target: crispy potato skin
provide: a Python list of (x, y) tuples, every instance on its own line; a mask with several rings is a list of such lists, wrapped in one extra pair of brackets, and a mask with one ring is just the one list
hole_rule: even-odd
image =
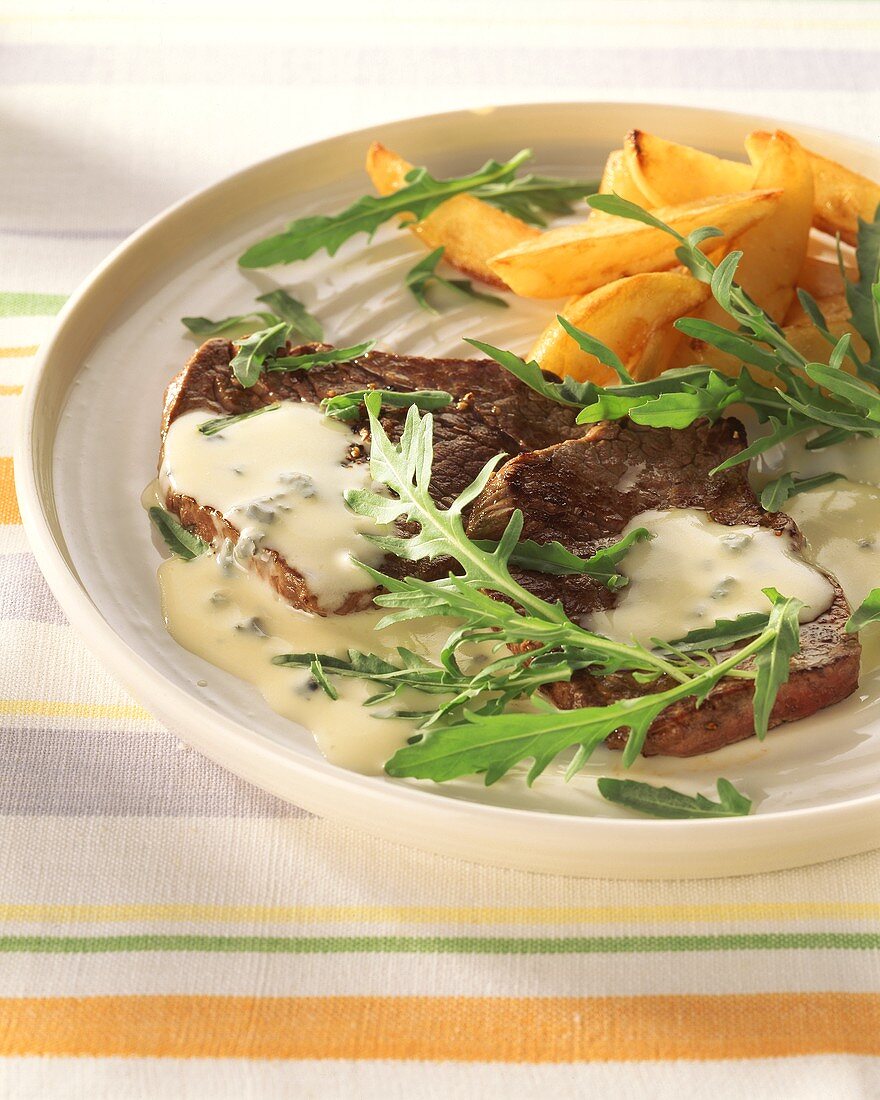
[[(495, 256), (490, 262), (491, 269), (518, 295), (535, 298), (550, 298), (585, 294), (624, 276), (669, 269), (677, 265), (675, 240), (662, 230), (614, 217), (597, 225), (590, 222), (548, 230), (535, 239)], [(704, 225), (716, 226), (729, 241), (771, 215), (783, 197), (779, 189), (756, 189), (749, 192), (654, 210), (658, 217), (684, 234)]]
[(624, 144), (624, 156), (629, 175), (638, 189), (645, 195), (653, 206), (669, 205), (694, 201), (708, 197), (750, 190), (755, 184), (756, 171), (752, 165), (723, 159), (690, 147), (671, 142), (640, 130), (631, 130), (626, 136)]
[[(428, 249), (444, 248), (444, 260), (466, 275), (500, 289), (507, 289), (506, 283), (487, 265), (493, 255), (539, 236), (538, 229), (471, 195), (462, 194), (449, 199), (421, 221), (409, 227)], [(367, 152), (366, 170), (377, 190), (382, 195), (393, 193), (405, 184), (406, 173), (414, 166), (379, 142), (374, 142)]]
[[(664, 370), (680, 335), (671, 327), (675, 320), (699, 307), (707, 298), (710, 288), (689, 275), (672, 272), (653, 272), (626, 277), (568, 302), (562, 314), (568, 321), (599, 339), (618, 355), (631, 375), (639, 382), (655, 377)], [(616, 373), (593, 356), (583, 352), (554, 318), (538, 339), (530, 355), (544, 369), (563, 377), (569, 376), (579, 381), (593, 381), (604, 386), (617, 380)]]

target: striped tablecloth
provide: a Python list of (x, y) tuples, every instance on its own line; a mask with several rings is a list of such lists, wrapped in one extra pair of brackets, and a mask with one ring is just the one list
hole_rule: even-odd
[(115, 243), (170, 202), (248, 161), (315, 138), (387, 118), (486, 102), (588, 98), (673, 101), (762, 111), (876, 138), (880, 111), (880, 4), (872, 2), (630, 2), (445, 0), (444, 4), (212, 3), (118, 3), (6, 0), (0, 7), (0, 885), (0, 1095), (14, 1097), (187, 1097), (412, 1096), (832, 1097), (880, 1095), (880, 854), (754, 879), (662, 884), (613, 883), (530, 876), (436, 859), (367, 839), (288, 807), (208, 764), (157, 725), (98, 666), (71, 631), (36, 569), (19, 522), (10, 461), (18, 400), (33, 355), (65, 297)]

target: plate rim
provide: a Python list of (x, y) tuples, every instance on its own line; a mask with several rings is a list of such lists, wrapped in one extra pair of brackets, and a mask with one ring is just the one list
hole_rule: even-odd
[[(14, 453), (15, 486), (24, 529), (40, 569), (77, 635), (100, 661), (159, 722), (223, 767), (301, 807), (380, 837), (436, 853), (522, 869), (613, 878), (670, 878), (715, 877), (803, 865), (880, 847), (880, 828), (864, 830), (866, 812), (880, 808), (880, 792), (830, 804), (727, 819), (681, 820), (625, 818), (562, 814), (431, 796), (411, 783), (377, 785), (375, 778), (350, 772), (326, 762), (301, 759), (293, 748), (276, 744), (186, 693), (137, 653), (104, 617), (65, 557), (48, 517), (44, 492), (54, 496), (54, 486), (42, 487), (33, 446), (40, 417), (39, 399), (67, 332), (75, 323), (82, 305), (146, 238), (189, 208), (302, 152), (345, 140), (374, 137), (378, 132), (485, 113), (485, 108), (475, 107), (391, 120), (301, 144), (248, 165), (188, 194), (155, 215), (113, 249), (76, 288), (55, 319), (52, 331), (40, 346), (24, 390)], [(474, 852), (471, 829), (490, 826), (491, 830), (525, 820), (546, 835), (540, 849), (583, 834), (593, 855), (625, 834), (625, 844), (648, 849), (659, 840), (665, 849), (655, 870), (634, 871), (625, 859), (612, 863), (596, 858), (578, 867), (530, 852)], [(698, 828), (722, 859), (746, 847), (778, 844), (780, 831), (821, 820), (821, 831), (837, 836), (834, 853), (766, 856), (757, 868), (745, 860), (739, 869), (710, 870), (702, 863), (694, 874), (679, 865), (692, 846)], [(615, 109), (662, 111), (785, 127), (866, 149), (878, 147), (870, 141), (830, 130), (743, 112), (675, 104), (593, 100), (533, 102), (499, 105), (492, 110), (510, 114), (526, 110)], [(233, 767), (224, 752), (212, 752), (211, 739), (220, 736), (230, 749), (247, 742), (255, 767)], [(446, 843), (433, 832), (429, 843), (403, 826), (414, 818), (442, 829), (455, 817), (460, 825)], [(286, 793), (268, 780), (267, 771), (284, 764)], [(350, 795), (363, 809), (354, 811), (332, 803), (335, 796)], [(390, 826), (370, 812), (378, 806), (398, 823)], [(185, 734), (167, 714), (172, 710), (183, 716)], [(859, 836), (850, 835), (857, 822), (863, 828)], [(299, 773), (291, 791), (291, 772)]]

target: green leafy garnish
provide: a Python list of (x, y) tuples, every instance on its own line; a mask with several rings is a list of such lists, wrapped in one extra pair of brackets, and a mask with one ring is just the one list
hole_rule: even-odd
[(238, 260), (242, 267), (257, 268), (304, 259), (323, 249), (333, 256), (344, 242), (357, 234), (372, 236), (380, 225), (402, 214), (418, 222), (454, 195), (469, 193), (534, 222), (542, 210), (551, 213), (568, 213), (571, 208), (571, 202), (596, 190), (594, 183), (529, 176), (516, 180), (515, 173), (532, 155), (530, 150), (523, 150), (506, 162), (489, 161), (474, 173), (444, 180), (435, 179), (425, 167), (414, 167), (405, 175), (405, 186), (385, 196), (365, 195), (337, 215), (310, 216), (294, 221), (282, 232), (259, 242), (247, 250)]
[(470, 344), (498, 363), (532, 390), (553, 401), (573, 407), (581, 407), (593, 403), (600, 391), (593, 382), (582, 383), (568, 377), (561, 381), (555, 381), (552, 375), (548, 378), (535, 361), (525, 361), (513, 353), (475, 339), (465, 338), (465, 342)]
[(269, 306), (277, 319), (287, 322), (291, 327), (293, 333), (305, 341), (320, 342), (324, 339), (323, 327), (319, 320), (308, 311), (304, 305), (282, 288), (277, 288), (258, 297), (257, 301), (264, 303)]
[(405, 408), (413, 406), (423, 410), (433, 410), (448, 406), (453, 400), (452, 395), (444, 391), (425, 390), (408, 392), (403, 392), (384, 390), (356, 390), (323, 399), (321, 404), (325, 414), (333, 418), (345, 421), (352, 421), (358, 419), (366, 396), (372, 393), (379, 393), (383, 406)]
[[(788, 643), (777, 640), (797, 618), (796, 601), (784, 601), (768, 588), (772, 608), (764, 629), (744, 647), (718, 661), (707, 655), (701, 662), (667, 644), (663, 653), (635, 644), (623, 644), (591, 632), (571, 621), (560, 604), (549, 604), (514, 580), (509, 569), (522, 529), (523, 515), (516, 510), (495, 549), (486, 551), (466, 537), (462, 510), (483, 490), (496, 463), (493, 459), (448, 509), (440, 509), (429, 493), (432, 453), (432, 419), (410, 408), (399, 443), (392, 444), (380, 422), (381, 399), (374, 393), (365, 398), (371, 430), (371, 475), (393, 491), (393, 497), (362, 489), (348, 491), (345, 499), (354, 512), (383, 524), (405, 519), (419, 526), (413, 537), (371, 536), (371, 540), (387, 552), (410, 561), (449, 556), (456, 561), (462, 573), (429, 583), (411, 575), (399, 580), (368, 568), (370, 575), (386, 589), (374, 601), (390, 611), (380, 625), (437, 615), (459, 620), (441, 654), (440, 665), (465, 680), (458, 695), (425, 718), (423, 739), (399, 751), (385, 767), (390, 775), (441, 780), (481, 771), (491, 783), (523, 759), (534, 758), (531, 781), (561, 752), (573, 746), (581, 747), (569, 770), (573, 775), (599, 743), (618, 728), (630, 729), (624, 760), (628, 766), (637, 757), (652, 722), (670, 704), (690, 698), (699, 704), (728, 672), (758, 680), (758, 672), (740, 666), (769, 649), (774, 659), (764, 663), (755, 701), (769, 710), (788, 670), (782, 668), (781, 655)], [(621, 700), (609, 706), (527, 714), (504, 714), (495, 701), (533, 692), (539, 685), (569, 678), (574, 668), (587, 668), (599, 675), (628, 670), (651, 678), (666, 677), (671, 685), (656, 693)], [(472, 676), (464, 675), (457, 659), (462, 646), (487, 643), (497, 651), (506, 645), (531, 644), (529, 649), (495, 658)], [(474, 710), (464, 704), (488, 696), (488, 702)], [(514, 683), (516, 677), (529, 678), (528, 693)], [(440, 723), (457, 707), (460, 715), (446, 725)]]
[(659, 787), (643, 782), (602, 777), (597, 783), (600, 794), (608, 801), (654, 817), (677, 819), (731, 817), (748, 816), (753, 803), (724, 778), (719, 778), (716, 784), (719, 801), (714, 802), (700, 794), (693, 796), (686, 795), (667, 786)]
[[(598, 551), (589, 558), (581, 558), (572, 553), (558, 541), (540, 543), (530, 540), (520, 540), (510, 553), (509, 564), (518, 568), (556, 575), (587, 575), (612, 590), (623, 588), (629, 580), (617, 572), (616, 567), (634, 543), (654, 537), (644, 528), (637, 528), (612, 545)], [(494, 552), (498, 544), (492, 541), (475, 540), (475, 545), (488, 552)]]
[(217, 321), (202, 317), (181, 317), (181, 322), (191, 333), (202, 338), (217, 336), (233, 332), (243, 332), (252, 331), (256, 324), (263, 328), (276, 323), (279, 319), (273, 313), (256, 311), (246, 314), (231, 316)]
[(272, 372), (277, 371), (309, 370), (317, 366), (340, 363), (350, 361), (368, 353), (375, 347), (375, 341), (371, 340), (352, 346), (302, 354), (296, 356), (274, 357), (266, 365), (265, 369)]
[(602, 363), (614, 371), (622, 384), (633, 384), (634, 380), (626, 369), (623, 363), (614, 351), (602, 342), (579, 329), (561, 315), (557, 315), (557, 321), (567, 334), (572, 338), (582, 351), (595, 357)]
[(759, 740), (764, 738), (769, 727), (770, 714), (779, 688), (788, 681), (791, 658), (800, 651), (800, 633), (799, 612), (805, 605), (798, 599), (781, 596), (773, 587), (763, 590), (770, 600), (773, 607), (765, 630), (770, 636), (770, 642), (757, 652), (754, 660), (756, 676), (753, 705), (755, 717), (755, 731)]
[[(743, 614), (732, 620), (718, 619), (712, 626), (691, 631), (682, 638), (675, 640), (672, 644), (677, 652), (701, 652), (728, 648), (737, 642), (760, 634), (768, 625), (769, 615), (757, 612)], [(663, 643), (657, 642), (658, 646), (662, 647)]]
[(868, 594), (857, 609), (850, 617), (846, 624), (846, 632), (854, 633), (859, 631), (869, 624), (880, 621), (880, 588), (874, 588)]
[(251, 418), (280, 408), (280, 403), (276, 402), (238, 414), (207, 420), (198, 426), (198, 431), (207, 436), (212, 436), (220, 432), (232, 425)]
[(762, 507), (771, 512), (781, 510), (791, 497), (811, 490), (841, 479), (844, 475), (834, 472), (830, 472), (816, 476), (803, 479), (794, 477), (787, 472), (763, 487), (760, 497)]
[(202, 338), (239, 332), (250, 333), (257, 327), (264, 329), (285, 322), (289, 327), (287, 338), (298, 337), (306, 341), (323, 341), (323, 329), (321, 324), (303, 305), (281, 287), (260, 296), (256, 300), (271, 307), (272, 312), (258, 311), (229, 317), (216, 321), (203, 317), (184, 317), (180, 320), (190, 332)]
[(249, 388), (256, 383), (267, 359), (276, 355), (278, 349), (286, 344), (289, 332), (289, 325), (283, 321), (256, 332), (243, 339), (232, 341), (237, 349), (237, 353), (230, 363), (231, 370), (242, 387)]
[[(582, 407), (578, 422), (588, 423), (625, 417), (645, 426), (683, 428), (701, 418), (716, 419), (737, 403), (750, 406), (768, 430), (748, 447), (719, 465), (718, 471), (740, 464), (788, 439), (821, 427), (829, 429), (808, 444), (812, 450), (838, 441), (853, 433), (880, 437), (880, 280), (880, 209), (874, 223), (860, 223), (858, 256), (860, 279), (846, 288), (854, 327), (865, 339), (872, 353), (866, 362), (855, 353), (849, 333), (836, 340), (828, 331), (820, 309), (808, 295), (800, 297), (809, 315), (830, 346), (828, 363), (810, 362), (789, 342), (781, 328), (736, 284), (735, 275), (743, 253), (732, 251), (716, 266), (699, 247), (720, 232), (707, 226), (684, 236), (641, 207), (613, 195), (593, 195), (587, 202), (596, 209), (646, 224), (671, 235), (680, 243), (676, 255), (697, 279), (709, 285), (714, 298), (737, 325), (734, 332), (699, 318), (683, 318), (675, 322), (677, 329), (739, 358), (745, 365), (735, 379), (703, 364), (665, 372), (650, 383), (629, 383), (619, 369), (622, 365), (612, 349), (560, 318), (567, 332), (588, 352), (616, 371), (621, 384), (603, 387), (592, 384), (553, 383), (545, 378), (536, 363), (525, 363), (513, 354), (476, 341), (469, 341), (535, 390), (563, 404)], [(770, 385), (756, 379), (748, 368), (757, 367), (773, 376)], [(853, 373), (843, 369), (847, 360)]]
[(176, 556), (186, 561), (192, 560), (210, 549), (209, 544), (183, 526), (176, 516), (160, 506), (154, 506), (149, 509), (148, 514), (168, 547)]
[(475, 192), (479, 198), (530, 224), (544, 227), (548, 222), (544, 215), (564, 216), (573, 212), (573, 204), (596, 192), (599, 181), (580, 181), (530, 174), (513, 179), (507, 183), (486, 185)]
[(433, 313), (440, 312), (428, 300), (426, 294), (429, 285), (433, 282), (473, 298), (501, 308), (508, 308), (508, 303), (499, 297), (475, 290), (470, 279), (449, 279), (438, 274), (436, 269), (445, 252), (444, 247), (440, 246), (420, 261), (406, 274), (404, 282), (421, 308)]

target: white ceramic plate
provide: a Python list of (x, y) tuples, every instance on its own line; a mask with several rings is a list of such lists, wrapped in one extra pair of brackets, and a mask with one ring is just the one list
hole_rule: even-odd
[[(593, 776), (619, 772), (620, 755), (602, 749), (585, 772), (567, 786), (552, 768), (529, 793), (519, 772), (487, 790), (478, 780), (439, 786), (356, 775), (332, 766), (320, 756), (308, 731), (272, 713), (253, 689), (181, 650), (168, 636), (161, 620), (156, 579), (159, 556), (138, 497), (155, 472), (162, 390), (193, 349), (178, 320), (184, 314), (222, 315), (247, 311), (255, 295), (279, 283), (293, 288), (323, 319), (330, 339), (341, 344), (375, 336), (386, 349), (431, 355), (467, 355), (466, 334), (523, 351), (551, 313), (552, 303), (517, 303), (507, 312), (465, 303), (437, 319), (414, 309), (400, 277), (421, 253), (409, 234), (384, 230), (371, 248), (353, 240), (336, 255), (265, 272), (243, 274), (234, 263), (244, 247), (294, 216), (339, 208), (368, 189), (362, 166), (367, 143), (375, 137), (442, 176), (471, 170), (490, 156), (504, 157), (527, 145), (535, 150), (538, 169), (581, 177), (598, 175), (607, 153), (633, 125), (733, 157), (741, 157), (743, 135), (769, 120), (690, 108), (598, 103), (537, 105), (459, 112), (397, 123), (324, 141), (255, 165), (178, 204), (131, 237), (98, 268), (68, 303), (49, 342), (43, 347), (27, 397), (15, 472), (22, 513), (38, 561), (63, 608), (91, 648), (149, 710), (187, 742), (236, 773), (290, 801), (382, 837), (473, 860), (545, 872), (616, 877), (694, 877), (744, 873), (804, 864), (880, 846), (880, 682), (875, 675), (852, 699), (811, 719), (700, 759), (641, 761), (632, 775), (708, 792), (715, 776), (724, 775), (757, 799), (757, 814), (744, 820), (658, 821), (626, 815), (597, 797)], [(790, 126), (805, 142), (870, 175), (880, 176), (880, 150), (854, 140)]]

